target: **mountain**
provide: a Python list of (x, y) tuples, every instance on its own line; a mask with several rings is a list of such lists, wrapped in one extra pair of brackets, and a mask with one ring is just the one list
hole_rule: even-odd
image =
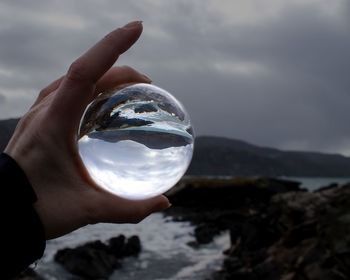
[(253, 176), (284, 176), (307, 177), (350, 177), (350, 157), (346, 157), (338, 154), (329, 154), (314, 152), (283, 151), (276, 149), (256, 146), (243, 141), (219, 137), (205, 136), (196, 138), (194, 153), (192, 162), (187, 172), (188, 175), (204, 175), (221, 176), (230, 175)]
[[(273, 177), (278, 176), (313, 177), (350, 177), (350, 157), (346, 157), (341, 155), (312, 152), (282, 151), (277, 149), (257, 146), (243, 141), (220, 137), (206, 136), (196, 137), (193, 159), (186, 175), (192, 175), (221, 176), (269, 176)], [(4, 149), (19, 119), (0, 120), (0, 147), (1, 151)]]

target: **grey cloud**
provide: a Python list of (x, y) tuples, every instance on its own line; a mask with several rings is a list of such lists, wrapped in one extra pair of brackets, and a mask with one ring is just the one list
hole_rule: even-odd
[(0, 93), (0, 104), (2, 104), (6, 102), (6, 97), (4, 95)]
[(48, 4), (27, 6), (26, 2), (11, 1), (12, 9), (27, 10), (33, 15), (38, 8), (39, 14), (58, 9), (61, 13), (77, 16), (84, 23), (80, 29), (67, 26), (42, 25), (28, 17), (24, 26), (22, 22), (11, 21), (11, 29), (0, 29), (0, 67), (12, 70), (18, 76), (2, 77), (0, 72), (0, 87), (39, 89), (64, 72), (72, 61), (108, 31), (131, 20), (138, 19), (144, 20), (144, 33), (137, 44), (119, 60), (119, 64), (128, 64), (148, 74), (155, 83), (169, 90), (182, 101), (192, 117), (197, 135), (214, 135), (238, 138), (262, 145), (294, 149), (299, 148), (327, 151), (350, 151), (350, 144), (344, 144), (350, 137), (348, 126), (350, 98), (350, 81), (348, 77), (350, 70), (349, 4), (344, 0), (344, 7), (334, 16), (325, 15), (317, 6), (317, 1), (309, 5), (287, 5), (276, 17), (267, 18), (256, 23), (231, 23), (230, 19), (205, 8), (200, 1), (159, 2), (155, 1), (113, 1), (98, 5), (92, 1), (80, 8), (66, 0), (68, 6), (52, 7)]
[[(200, 133), (210, 134), (214, 131), (221, 135), (247, 139), (253, 142), (271, 146), (283, 146), (292, 140), (299, 140), (307, 143), (307, 147), (316, 150), (330, 150), (331, 146), (335, 147), (345, 137), (350, 137), (347, 129), (348, 109), (350, 102), (348, 91), (350, 87), (348, 76), (350, 66), (349, 52), (344, 51), (350, 47), (350, 38), (344, 27), (324, 20), (310, 10), (290, 10), (276, 22), (272, 21), (260, 26), (236, 28), (231, 30), (232, 37), (222, 43), (219, 39), (229, 35), (229, 28), (213, 35), (211, 44), (222, 61), (239, 58), (243, 60), (256, 61), (267, 67), (267, 74), (263, 79), (252, 77), (248, 78), (229, 76), (219, 78), (215, 76), (215, 81), (222, 81), (216, 84), (210, 76), (210, 71), (202, 72), (197, 82), (199, 86), (198, 90), (193, 90), (197, 97), (201, 95), (204, 87), (208, 87), (213, 96), (206, 95), (207, 104), (211, 104), (211, 108), (207, 107), (198, 117), (197, 126)], [(207, 118), (211, 111), (216, 118)], [(203, 81), (211, 81), (210, 85), (204, 85)], [(191, 82), (195, 83), (195, 79), (191, 78)]]

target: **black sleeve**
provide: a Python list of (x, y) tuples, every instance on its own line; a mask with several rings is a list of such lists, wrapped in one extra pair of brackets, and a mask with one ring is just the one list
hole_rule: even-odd
[(29, 266), (29, 265), (42, 256), (45, 248), (45, 235), (43, 227), (39, 217), (33, 207), (33, 203), (38, 200), (24, 172), (14, 160), (4, 152), (0, 156), (0, 171), (1, 193), (0, 210), (1, 228), (0, 232), (1, 236), (0, 242), (1, 246), (1, 279), (11, 279)]

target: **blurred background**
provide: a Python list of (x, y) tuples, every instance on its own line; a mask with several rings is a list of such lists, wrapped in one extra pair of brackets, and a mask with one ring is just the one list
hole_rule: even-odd
[[(183, 103), (191, 117), (197, 137), (193, 159), (187, 174), (168, 195), (173, 205), (165, 214), (154, 214), (138, 225), (100, 225), (89, 226), (57, 239), (49, 241), (43, 257), (25, 279), (200, 279), (281, 279), (285, 280), (350, 279), (350, 207), (349, 203), (350, 159), (350, 131), (348, 127), (350, 100), (350, 2), (346, 0), (257, 0), (217, 1), (211, 0), (171, 1), (151, 0), (51, 1), (1, 0), (0, 5), (0, 149), (4, 148), (18, 120), (29, 108), (42, 88), (65, 73), (72, 62), (108, 32), (131, 21), (143, 20), (144, 31), (137, 43), (117, 61), (117, 65), (129, 65), (150, 77), (155, 84), (169, 91)], [(116, 244), (120, 245), (117, 253), (111, 253)], [(97, 240), (104, 244), (90, 243)], [(67, 247), (76, 249), (63, 251)]]

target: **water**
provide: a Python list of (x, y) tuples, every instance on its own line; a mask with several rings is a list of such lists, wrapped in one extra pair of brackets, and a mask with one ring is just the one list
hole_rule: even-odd
[(97, 184), (109, 191), (120, 196), (131, 199), (142, 199), (151, 197), (165, 192), (177, 183), (186, 171), (192, 158), (194, 137), (188, 114), (180, 102), (175, 99), (170, 93), (153, 85), (145, 84), (137, 84), (115, 92), (110, 92), (102, 94), (90, 105), (85, 113), (80, 126), (79, 152), (88, 171)]
[(326, 187), (332, 184), (344, 185), (342, 184), (350, 183), (350, 178), (338, 177), (282, 177), (282, 179), (297, 181), (301, 183), (300, 187), (303, 188), (307, 189), (309, 191), (314, 191), (322, 187)]
[(122, 268), (117, 270), (110, 276), (109, 280), (137, 280), (141, 279), (146, 280), (159, 280), (163, 279), (182, 280), (203, 280), (220, 267), (224, 258), (222, 251), (228, 248), (230, 243), (228, 232), (225, 232), (215, 238), (214, 242), (201, 246), (197, 250), (187, 245), (187, 243), (195, 239), (192, 235), (194, 228), (187, 222), (173, 222), (163, 218), (163, 214), (155, 213), (150, 216), (140, 223), (135, 225), (125, 224), (118, 225), (108, 224), (104, 224), (90, 225), (64, 236), (47, 242), (47, 246), (43, 257), (37, 264), (36, 271), (49, 280), (68, 279), (72, 280), (79, 278), (70, 274), (60, 265), (53, 261), (53, 256), (57, 250), (67, 247), (74, 247), (92, 240), (97, 240), (105, 241), (120, 234), (124, 234), (128, 237), (132, 235), (138, 235), (141, 241), (142, 251), (138, 257), (129, 257), (122, 260)]
[[(163, 280), (167, 279), (178, 280), (204, 280), (214, 271), (218, 270), (222, 264), (224, 257), (222, 251), (228, 248), (230, 243), (228, 231), (217, 237), (211, 244), (201, 245), (197, 250), (187, 245), (187, 243), (194, 240), (193, 234), (194, 228), (187, 222), (174, 222), (165, 218), (159, 213), (154, 213), (139, 224), (122, 224), (118, 225), (110, 224), (100, 224), (87, 226), (62, 237), (47, 242), (47, 246), (43, 258), (38, 262), (36, 270), (48, 280), (57, 280), (61, 279), (76, 280), (79, 278), (70, 274), (60, 265), (53, 261), (53, 257), (57, 250), (67, 247), (73, 248), (90, 241), (97, 240), (105, 241), (122, 233), (128, 237), (133, 235), (137, 235), (141, 238), (142, 251), (139, 257), (124, 258), (122, 268), (114, 271), (109, 280), (134, 280), (139, 279), (148, 280)], [(302, 182), (302, 186), (312, 191), (317, 188), (329, 185), (331, 183), (336, 183), (341, 184), (350, 182), (350, 178), (313, 178), (285, 177), (282, 179), (288, 179)]]

